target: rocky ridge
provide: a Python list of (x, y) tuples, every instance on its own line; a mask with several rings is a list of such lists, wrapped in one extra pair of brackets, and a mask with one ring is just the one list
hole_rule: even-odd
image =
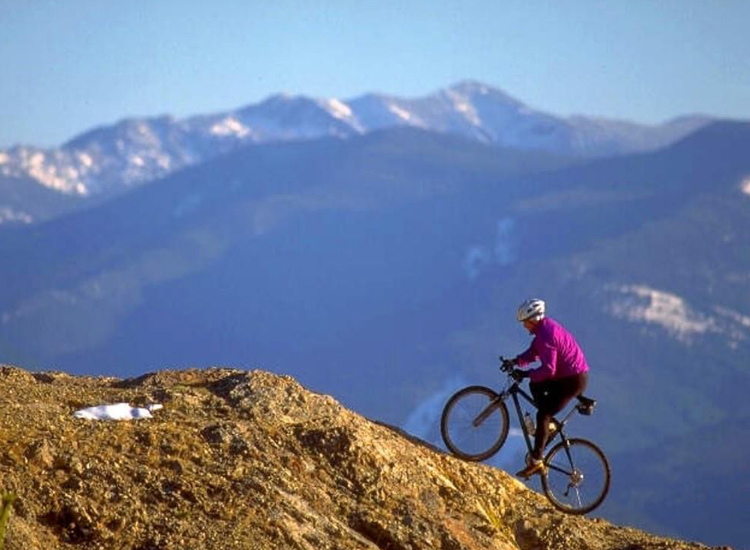
[[(498, 549), (509, 550), (698, 549), (706, 546), (657, 537), (596, 519), (566, 516), (554, 510), (544, 499), (501, 470), (457, 460), (392, 427), (367, 420), (327, 396), (308, 391), (291, 378), (263, 372), (220, 368), (157, 372), (133, 379), (79, 377), (55, 372), (33, 373), (14, 367), (0, 367), (0, 422), (2, 489), (18, 494), (8, 529), (5, 550), (108, 549), (149, 550), (194, 549), (381, 549)], [(86, 421), (72, 417), (77, 408), (118, 402), (165, 405), (152, 419), (115, 422)]]

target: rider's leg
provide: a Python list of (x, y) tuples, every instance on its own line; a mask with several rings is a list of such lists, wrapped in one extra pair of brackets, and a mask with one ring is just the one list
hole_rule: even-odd
[(531, 453), (531, 462), (522, 470), (515, 474), (526, 479), (537, 473), (544, 473), (545, 467), (542, 460), (543, 452), (549, 436), (549, 424), (553, 417), (574, 397), (581, 394), (585, 389), (587, 381), (587, 373), (555, 380), (550, 380), (530, 384), (530, 388), (538, 409), (534, 446)]
[(548, 435), (548, 424), (552, 417), (554, 406), (554, 401), (557, 401), (556, 395), (557, 391), (556, 385), (554, 381), (544, 381), (530, 384), (530, 389), (537, 406), (536, 423), (534, 445), (531, 454), (532, 460), (541, 460), (543, 451)]
[(539, 409), (537, 412), (537, 421), (534, 446), (531, 455), (531, 457), (536, 460), (541, 460), (549, 435), (549, 424), (553, 417), (553, 413)]
[(549, 408), (546, 406), (550, 390), (550, 382), (544, 381), (530, 384), (530, 388), (538, 409), (537, 416), (537, 425), (535, 433), (535, 443), (530, 457), (531, 459), (523, 469), (516, 473), (517, 476), (527, 479), (533, 475), (540, 473), (544, 473), (544, 465), (542, 459), (542, 451), (544, 447), (540, 446), (540, 442), (546, 441), (546, 431), (543, 432), (552, 415), (546, 412)]
[(531, 389), (538, 406), (534, 448), (532, 452), (532, 458), (541, 460), (549, 435), (549, 425), (555, 414), (562, 410), (572, 398), (583, 393), (587, 385), (588, 373), (543, 382), (533, 385)]
[(547, 414), (540, 408), (537, 413), (537, 424), (535, 432), (535, 443), (530, 455), (530, 460), (523, 469), (515, 474), (522, 478), (527, 479), (533, 475), (545, 473), (545, 467), (542, 458), (542, 452), (548, 436), (547, 431), (547, 425), (552, 418), (552, 414)]

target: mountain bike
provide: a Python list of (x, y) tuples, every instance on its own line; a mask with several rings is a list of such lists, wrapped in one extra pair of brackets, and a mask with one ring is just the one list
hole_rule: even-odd
[[(447, 401), (441, 417), (441, 432), (443, 440), (451, 453), (467, 461), (483, 461), (497, 453), (505, 442), (509, 431), (509, 415), (506, 400), (511, 397), (528, 452), (527, 461), (533, 448), (532, 431), (527, 424), (521, 405), (521, 398), (536, 410), (536, 404), (532, 396), (520, 387), (521, 382), (512, 377), (513, 366), (501, 356), (501, 371), (508, 375), (505, 388), (499, 393), (485, 386), (470, 386), (460, 390)], [(552, 419), (544, 458), (545, 470), (541, 477), (543, 491), (552, 505), (563, 512), (580, 515), (588, 513), (598, 507), (604, 500), (609, 490), (611, 473), (608, 461), (601, 449), (590, 441), (580, 438), (567, 438), (565, 428), (575, 413), (587, 416), (592, 414), (596, 401), (585, 396), (578, 396), (566, 416), (560, 421)]]

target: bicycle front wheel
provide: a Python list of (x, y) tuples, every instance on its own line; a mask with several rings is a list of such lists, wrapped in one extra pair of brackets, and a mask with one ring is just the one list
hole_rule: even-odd
[(610, 468), (604, 453), (592, 442), (582, 439), (570, 439), (557, 444), (550, 450), (545, 459), (546, 473), (542, 478), (543, 489), (550, 502), (558, 509), (566, 513), (582, 515), (594, 510), (603, 502), (609, 490), (610, 482)]
[(507, 407), (498, 394), (489, 388), (478, 386), (471, 386), (461, 390), (451, 397), (444, 408), (441, 419), (441, 433), (446, 446), (455, 455), (468, 461), (482, 461), (495, 454), (505, 442), (508, 434), (509, 424)]

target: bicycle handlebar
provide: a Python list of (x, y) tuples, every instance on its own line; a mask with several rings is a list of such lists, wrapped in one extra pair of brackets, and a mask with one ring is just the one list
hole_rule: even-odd
[(500, 370), (503, 372), (509, 373), (513, 371), (514, 365), (512, 361), (512, 360), (504, 358), (502, 355), (498, 357), (501, 363)]
[(512, 379), (514, 383), (519, 384), (523, 381), (523, 379), (528, 377), (528, 374), (521, 370), (515, 368), (517, 364), (515, 360), (507, 359), (502, 356), (498, 356), (501, 362), (500, 370), (504, 373), (508, 375), (508, 377)]

